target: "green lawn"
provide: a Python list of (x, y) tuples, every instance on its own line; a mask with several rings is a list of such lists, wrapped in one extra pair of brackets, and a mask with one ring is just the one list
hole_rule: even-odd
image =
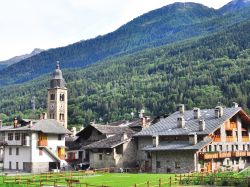
[[(116, 187), (127, 187), (134, 186), (132, 185), (136, 184), (139, 186), (146, 186), (146, 182), (148, 181), (150, 182), (150, 186), (153, 186), (159, 184), (159, 179), (161, 179), (162, 183), (163, 183), (169, 180), (170, 176), (174, 179), (174, 175), (166, 174), (144, 174), (146, 173), (141, 174), (137, 174), (117, 173), (103, 173), (99, 174), (97, 173), (96, 175), (84, 176), (80, 176), (74, 177), (72, 178), (78, 179), (83, 183), (87, 183), (91, 185), (102, 185)], [(22, 185), (4, 184), (3, 181), (3, 177), (0, 177), (0, 186), (3, 187), (18, 186), (22, 187), (27, 185)], [(64, 177), (61, 181), (65, 181)], [(39, 175), (34, 178), (39, 178)], [(23, 176), (26, 177), (28, 176)]]
[[(136, 184), (147, 183), (145, 182), (150, 181), (150, 187), (159, 183), (159, 179), (162, 179), (162, 182), (166, 182), (169, 178), (172, 175), (168, 174), (105, 174), (103, 175), (92, 177), (87, 177), (85, 180), (86, 182), (90, 184), (101, 185), (105, 185), (115, 187), (127, 187)], [(174, 176), (173, 174), (172, 177)]]

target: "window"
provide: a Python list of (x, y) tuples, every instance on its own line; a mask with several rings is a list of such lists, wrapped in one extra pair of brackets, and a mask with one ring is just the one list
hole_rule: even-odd
[(61, 121), (64, 121), (64, 114), (62, 113), (60, 113), (60, 117), (59, 115)]
[(16, 155), (19, 155), (19, 148), (16, 148)]
[(8, 140), (13, 140), (13, 133), (8, 133)]
[(20, 163), (16, 162), (16, 170), (19, 170), (19, 164)]
[(60, 101), (64, 101), (64, 94), (60, 94)]
[(50, 96), (50, 100), (55, 100), (55, 94), (51, 94)]
[(39, 148), (39, 156), (42, 156), (43, 155), (43, 151), (42, 148)]
[(15, 140), (20, 140), (20, 133), (15, 133)]
[(62, 140), (62, 135), (59, 134), (58, 136), (58, 140)]
[(99, 160), (102, 160), (102, 154), (99, 154)]
[(180, 169), (180, 162), (178, 161), (175, 162), (175, 167), (176, 169)]
[(231, 145), (231, 150), (234, 151), (234, 145)]
[(237, 152), (238, 148), (238, 145), (235, 145), (235, 149)]
[(9, 148), (9, 155), (12, 155), (12, 148)]
[(159, 168), (161, 168), (161, 162), (159, 161), (156, 162), (156, 167)]
[(217, 151), (217, 145), (214, 145), (214, 151)]
[(243, 150), (246, 150), (246, 147), (244, 143), (243, 146)]
[(9, 167), (10, 171), (12, 169), (12, 165), (10, 161), (9, 163)]
[(226, 145), (226, 151), (229, 151), (229, 145)]

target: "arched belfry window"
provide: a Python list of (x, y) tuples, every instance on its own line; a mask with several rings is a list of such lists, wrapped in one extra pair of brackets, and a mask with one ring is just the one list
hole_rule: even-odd
[(65, 97), (64, 94), (60, 94), (60, 101), (64, 101), (65, 98), (63, 97)]

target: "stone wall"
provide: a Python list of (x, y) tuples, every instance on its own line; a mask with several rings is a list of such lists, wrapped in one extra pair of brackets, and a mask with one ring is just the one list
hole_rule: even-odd
[(152, 153), (152, 172), (155, 173), (168, 173), (166, 172), (173, 173), (182, 173), (191, 172), (195, 170), (195, 161), (194, 156), (195, 158), (195, 153), (191, 151), (158, 151)]

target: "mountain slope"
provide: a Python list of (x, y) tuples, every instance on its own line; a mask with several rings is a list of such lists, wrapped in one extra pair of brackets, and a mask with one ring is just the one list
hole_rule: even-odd
[(43, 49), (36, 48), (29, 54), (23, 54), (25, 55), (16, 56), (7, 60), (3, 61), (0, 61), (0, 69), (2, 69), (6, 67), (19, 62), (23, 60), (31, 57), (40, 53), (44, 51)]
[[(67, 82), (69, 93), (69, 124), (88, 124), (90, 121), (102, 119), (104, 122), (130, 118), (130, 113), (139, 111), (144, 106), (147, 113), (153, 115), (161, 115), (175, 111), (177, 103), (184, 103), (188, 109), (197, 106), (202, 108), (209, 107), (214, 107), (219, 102), (228, 106), (234, 101), (238, 102), (242, 106), (246, 109), (250, 109), (250, 78), (249, 74), (250, 68), (250, 21), (244, 21), (244, 22), (236, 24), (221, 32), (205, 37), (155, 48), (147, 49), (134, 54), (109, 59), (80, 70), (70, 70), (64, 71), (64, 75)], [(46, 107), (46, 93), (49, 81), (47, 76), (16, 87), (13, 86), (0, 89), (0, 111), (9, 115), (19, 111), (29, 114), (29, 101), (34, 94), (37, 99), (37, 107)]]
[(224, 13), (226, 12), (238, 10), (242, 9), (246, 7), (250, 6), (250, 0), (234, 0), (225, 5), (221, 8), (220, 7), (220, 12)]
[(1, 71), (0, 86), (16, 83), (22, 83), (52, 71), (56, 60), (60, 60), (62, 68), (71, 68), (82, 67), (104, 59), (126, 54), (130, 54), (147, 48), (159, 46), (187, 39), (196, 36), (203, 36), (223, 29), (237, 22), (250, 18), (250, 8), (236, 14), (230, 13), (221, 16), (219, 12), (213, 9), (194, 3), (176, 3), (171, 5), (152, 11), (137, 18), (113, 32), (103, 36), (77, 43), (61, 48), (52, 49), (24, 60)]

